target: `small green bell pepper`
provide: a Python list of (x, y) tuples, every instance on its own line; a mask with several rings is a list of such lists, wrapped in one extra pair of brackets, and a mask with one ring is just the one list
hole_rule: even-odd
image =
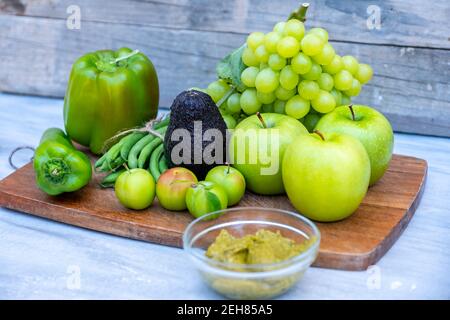
[(103, 150), (105, 141), (113, 136), (119, 131), (142, 125), (156, 116), (159, 102), (159, 88), (157, 74), (151, 61), (143, 54), (137, 50), (133, 51), (128, 48), (122, 48), (116, 51), (102, 50), (87, 54), (79, 58), (73, 65), (64, 101), (64, 123), (67, 134), (75, 141), (90, 148), (93, 153), (100, 154)]
[(50, 195), (57, 195), (62, 193), (75, 191), (83, 187), (90, 181), (92, 174), (92, 170), (90, 161), (86, 154), (76, 149), (66, 134), (60, 128), (50, 128), (45, 131), (35, 152), (33, 164), (36, 175), (36, 182), (39, 188)]

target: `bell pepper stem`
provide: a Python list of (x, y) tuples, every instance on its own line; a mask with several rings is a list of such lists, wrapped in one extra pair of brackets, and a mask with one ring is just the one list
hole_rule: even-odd
[(114, 64), (115, 64), (119, 62), (127, 59), (139, 53), (140, 52), (137, 48), (136, 50), (134, 50), (130, 53), (124, 56), (117, 58), (109, 63)]

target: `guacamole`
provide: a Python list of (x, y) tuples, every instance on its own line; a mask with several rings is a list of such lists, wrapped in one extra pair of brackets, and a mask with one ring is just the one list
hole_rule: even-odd
[(305, 251), (309, 245), (308, 243), (298, 244), (289, 238), (283, 237), (279, 231), (273, 232), (268, 230), (260, 229), (254, 234), (247, 235), (240, 238), (233, 237), (227, 230), (222, 230), (213, 243), (208, 248), (205, 255), (210, 258), (221, 262), (239, 264), (267, 264), (281, 262), (289, 259)]

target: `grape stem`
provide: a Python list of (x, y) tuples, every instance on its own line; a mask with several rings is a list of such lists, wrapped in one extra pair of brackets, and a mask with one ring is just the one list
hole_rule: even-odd
[(308, 3), (301, 3), (303, 4), (289, 15), (288, 20), (293, 19), (297, 19), (303, 22), (307, 21), (306, 20), (306, 13), (308, 8), (310, 4)]
[(325, 139), (322, 133), (318, 130), (314, 130), (313, 133), (317, 134), (324, 142), (325, 140)]
[(218, 106), (216, 107), (220, 107), (229, 97), (230, 96), (235, 92), (236, 88), (233, 86), (231, 86), (230, 90), (226, 92), (224, 96), (218, 101), (216, 105)]
[(353, 105), (351, 104), (347, 107), (349, 107), (351, 114), (353, 122), (354, 120), (355, 122), (355, 114), (353, 109)]
[(263, 128), (267, 128), (267, 126), (260, 112), (257, 112), (256, 114), (261, 123), (262, 123), (263, 127)]

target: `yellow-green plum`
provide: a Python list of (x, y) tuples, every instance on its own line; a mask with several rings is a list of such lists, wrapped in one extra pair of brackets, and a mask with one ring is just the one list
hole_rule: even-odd
[(394, 140), (393, 130), (388, 120), (378, 111), (368, 106), (362, 105), (354, 105), (352, 106), (342, 106), (325, 115), (320, 119), (315, 128), (320, 131), (348, 134), (359, 140), (365, 148), (369, 156), (371, 167), (371, 172), (370, 185), (374, 184), (383, 176), (389, 165), (392, 155)]
[[(227, 195), (225, 191), (221, 186), (214, 182), (208, 181), (202, 181), (191, 185), (188, 189), (186, 193), (186, 204), (189, 211), (193, 216), (197, 218), (212, 212), (225, 209), (227, 208), (228, 202)], [(212, 216), (211, 219), (216, 217)]]
[(289, 116), (275, 113), (258, 113), (247, 118), (240, 122), (236, 127), (231, 137), (229, 146), (230, 158), (234, 167), (240, 171), (245, 178), (248, 189), (258, 194), (271, 195), (280, 194), (284, 193), (284, 189), (281, 172), (282, 159), (287, 146), (298, 137), (303, 135), (307, 135), (308, 132), (301, 122)]
[(205, 179), (207, 181), (214, 182), (224, 188), (227, 194), (228, 202), (228, 207), (236, 204), (240, 201), (243, 196), (245, 192), (246, 184), (244, 176), (235, 168), (228, 166), (221, 165), (215, 167), (209, 171)]
[(135, 168), (137, 169), (126, 170), (118, 177), (115, 183), (115, 192), (116, 196), (122, 205), (128, 208), (138, 210), (144, 209), (151, 205), (155, 196), (155, 181), (151, 174), (147, 170)]
[(193, 172), (183, 167), (174, 167), (164, 172), (158, 179), (156, 187), (156, 194), (161, 205), (163, 208), (173, 211), (179, 211), (187, 209), (185, 200), (187, 191), (191, 185), (198, 182), (197, 178)]
[(289, 199), (295, 208), (302, 214), (316, 221), (328, 222), (341, 220), (351, 215), (358, 207), (367, 192), (370, 176), (370, 163), (369, 158), (362, 144), (356, 139), (348, 135), (333, 133), (323, 133), (315, 131), (307, 136), (297, 138), (286, 150), (282, 166), (282, 173), (284, 185)]

